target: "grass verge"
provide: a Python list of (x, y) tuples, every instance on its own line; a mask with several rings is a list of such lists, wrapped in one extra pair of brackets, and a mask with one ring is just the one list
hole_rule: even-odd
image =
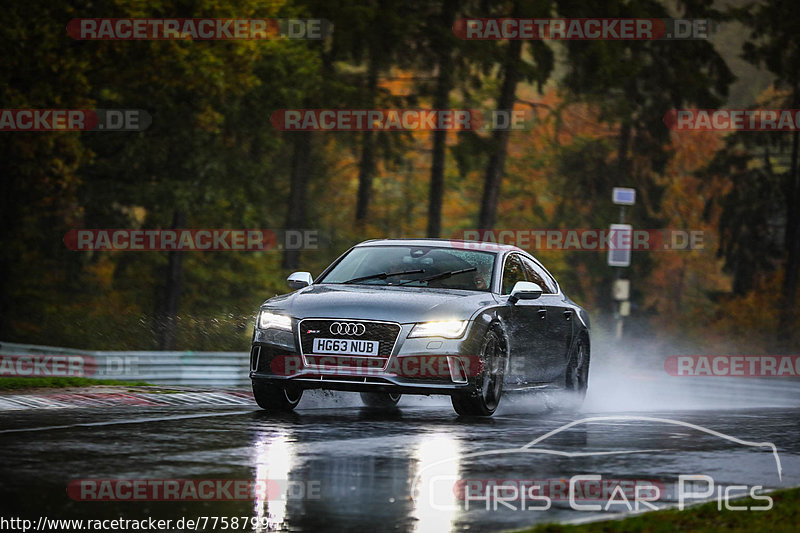
[[(526, 533), (577, 533), (598, 532), (631, 533), (664, 533), (677, 531), (688, 532), (712, 532), (723, 531), (727, 533), (776, 532), (797, 532), (800, 527), (800, 487), (772, 492), (768, 495), (773, 499), (774, 505), (770, 511), (718, 511), (716, 501), (688, 508), (682, 511), (675, 509), (649, 512), (619, 520), (602, 521), (578, 525), (546, 524), (520, 531)], [(732, 505), (743, 506), (763, 506), (766, 502), (745, 498), (736, 500)]]
[(43, 388), (87, 387), (100, 385), (131, 386), (146, 386), (151, 384), (145, 382), (110, 380), (102, 380), (79, 377), (0, 377), (0, 391), (28, 389)]

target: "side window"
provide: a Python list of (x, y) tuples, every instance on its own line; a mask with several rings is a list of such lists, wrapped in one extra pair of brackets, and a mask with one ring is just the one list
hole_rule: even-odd
[(513, 254), (507, 258), (503, 272), (502, 281), (502, 294), (509, 294), (517, 281), (526, 281), (525, 273), (517, 254)]
[(528, 280), (529, 281), (538, 284), (543, 290), (543, 294), (553, 294), (556, 292), (556, 288), (550, 276), (536, 263), (526, 257), (521, 257)]

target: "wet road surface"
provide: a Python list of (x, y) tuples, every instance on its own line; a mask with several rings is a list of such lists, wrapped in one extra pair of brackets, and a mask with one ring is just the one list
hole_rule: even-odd
[[(603, 480), (644, 480), (660, 483), (666, 494), (656, 505), (674, 502), (674, 484), (680, 474), (710, 475), (717, 484), (774, 487), (800, 485), (800, 410), (787, 407), (642, 411), (612, 409), (597, 397), (578, 413), (559, 409), (558, 398), (512, 398), (493, 419), (467, 420), (456, 417), (445, 398), (403, 398), (398, 410), (387, 412), (361, 408), (352, 395), (331, 397), (319, 394), (304, 399), (298, 412), (277, 417), (246, 406), (143, 407), (133, 406), (92, 409), (27, 410), (0, 412), (0, 437), (3, 516), (78, 518), (110, 518), (249, 517), (264, 526), (254, 530), (287, 529), (301, 531), (487, 531), (517, 528), (536, 523), (594, 518), (603, 513), (573, 509), (555, 482), (577, 475), (600, 474)], [(84, 479), (195, 480), (269, 480), (271, 490), (235, 501), (86, 501), (101, 496), (97, 484), (82, 496), (75, 484)], [(493, 480), (538, 481), (553, 489), (550, 509), (541, 511), (542, 502), (523, 502), (504, 493), (506, 504), (477, 498)], [(522, 451), (518, 448), (570, 422), (587, 418), (624, 416), (662, 418), (704, 427), (752, 443), (774, 442), (783, 472), (780, 480), (775, 456), (768, 447), (749, 446), (684, 425), (652, 420), (624, 419), (589, 420), (555, 434)], [(597, 503), (589, 487), (579, 483), (576, 504)], [(468, 502), (455, 494), (467, 483), (477, 490)], [(610, 506), (607, 513), (628, 511), (623, 502)], [(636, 452), (605, 455), (568, 455), (624, 451)], [(530, 449), (555, 451), (534, 454)], [(213, 494), (228, 499), (224, 490)], [(606, 408), (592, 412), (592, 405)]]
[[(635, 509), (636, 486), (645, 485), (640, 500), (651, 499), (647, 486), (657, 487), (661, 498), (651, 503), (660, 507), (675, 504), (679, 475), (705, 475), (705, 484), (684, 484), (685, 492), (707, 490), (712, 479), (716, 488), (733, 486), (777, 488), (800, 485), (800, 381), (793, 379), (684, 378), (665, 375), (664, 356), (685, 351), (673, 346), (657, 347), (650, 341), (616, 350), (595, 351), (588, 395), (581, 411), (567, 410), (558, 394), (505, 397), (498, 412), (490, 419), (469, 420), (456, 417), (446, 397), (403, 397), (397, 410), (380, 412), (362, 407), (357, 394), (307, 393), (295, 413), (279, 417), (262, 412), (242, 391), (180, 390), (181, 394), (119, 394), (99, 397), (88, 392), (5, 398), (0, 404), (0, 513), (3, 517), (109, 519), (172, 518), (172, 529), (222, 531), (225, 518), (228, 530), (361, 531), (500, 531), (546, 522), (591, 520)], [(543, 499), (522, 499), (534, 483), (551, 499), (547, 510)], [(566, 484), (576, 475), (600, 475), (601, 480), (577, 481), (570, 492)], [(210, 518), (189, 528), (175, 528), (179, 519)], [(132, 480), (149, 485), (133, 496)], [(144, 501), (140, 498), (163, 499), (170, 485), (169, 501)], [(600, 503), (601, 511), (580, 507)]]

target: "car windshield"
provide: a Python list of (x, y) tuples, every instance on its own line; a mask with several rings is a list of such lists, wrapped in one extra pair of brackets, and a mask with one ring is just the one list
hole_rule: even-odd
[(488, 252), (429, 246), (396, 246), (368, 246), (354, 248), (317, 283), (328, 284), (389, 285), (394, 286), (440, 288), (479, 291), (489, 291), (493, 272), (495, 254)]

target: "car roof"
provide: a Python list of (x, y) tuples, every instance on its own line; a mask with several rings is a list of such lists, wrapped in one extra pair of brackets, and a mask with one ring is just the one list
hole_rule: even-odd
[(377, 239), (364, 241), (356, 245), (356, 247), (385, 246), (432, 246), (444, 248), (452, 248), (481, 251), (498, 252), (518, 251), (523, 252), (520, 248), (512, 245), (508, 245), (491, 242), (485, 242), (466, 240), (425, 238), (427, 239), (409, 238), (407, 239)]

